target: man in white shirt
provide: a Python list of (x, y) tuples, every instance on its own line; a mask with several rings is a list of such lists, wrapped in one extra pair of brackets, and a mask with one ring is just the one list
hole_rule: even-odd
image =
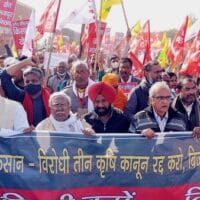
[(7, 99), (1, 96), (0, 97), (0, 109), (1, 113), (0, 118), (0, 136), (7, 137), (5, 136), (10, 136), (22, 133), (23, 132), (28, 132), (33, 130), (31, 129), (30, 129), (27, 118), (27, 115), (22, 105), (19, 103), (18, 102)]

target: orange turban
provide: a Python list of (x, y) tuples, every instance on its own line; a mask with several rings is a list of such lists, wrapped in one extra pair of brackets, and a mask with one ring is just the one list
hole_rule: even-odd
[(109, 84), (115, 87), (116, 86), (118, 86), (118, 76), (116, 74), (112, 73), (108, 73), (104, 75), (102, 79), (102, 82)]
[(107, 101), (111, 103), (113, 103), (116, 97), (116, 93), (115, 89), (111, 86), (107, 84), (102, 82), (97, 82), (99, 83), (95, 83), (90, 86), (89, 85), (88, 91), (88, 95), (90, 99), (94, 102), (96, 99), (98, 95), (100, 95), (104, 96)]

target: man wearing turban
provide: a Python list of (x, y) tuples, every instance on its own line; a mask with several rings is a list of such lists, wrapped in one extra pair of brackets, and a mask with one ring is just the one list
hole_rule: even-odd
[(116, 96), (116, 92), (114, 88), (111, 86), (103, 82), (99, 82), (91, 85), (88, 89), (88, 95), (91, 100), (93, 103), (94, 107), (94, 111), (90, 113), (88, 113), (85, 117), (86, 121), (91, 125), (93, 130), (97, 133), (127, 133), (129, 128), (130, 122), (127, 118), (122, 112), (122, 111), (112, 106), (112, 104), (115, 100)]

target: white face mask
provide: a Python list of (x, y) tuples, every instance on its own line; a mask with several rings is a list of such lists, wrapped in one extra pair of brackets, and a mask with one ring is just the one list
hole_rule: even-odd
[(58, 76), (64, 77), (66, 74), (66, 72), (62, 73), (57, 72)]

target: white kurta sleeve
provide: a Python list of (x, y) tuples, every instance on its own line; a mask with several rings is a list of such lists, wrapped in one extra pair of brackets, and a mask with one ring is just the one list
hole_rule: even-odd
[(7, 129), (1, 128), (0, 131), (0, 137), (7, 137), (15, 135), (22, 133), (21, 131), (11, 130), (13, 129)]
[(26, 112), (21, 104), (19, 104), (16, 109), (14, 115), (15, 115), (14, 118), (14, 130), (17, 131), (21, 131), (21, 133), (24, 129), (29, 127), (27, 116)]

